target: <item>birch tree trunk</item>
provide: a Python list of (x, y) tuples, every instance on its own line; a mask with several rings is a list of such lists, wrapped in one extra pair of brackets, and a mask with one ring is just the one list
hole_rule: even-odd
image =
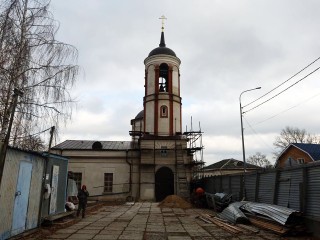
[(34, 134), (52, 126), (58, 128), (60, 123), (66, 121), (70, 118), (72, 113), (73, 101), (69, 92), (75, 81), (79, 68), (75, 63), (77, 60), (77, 50), (72, 46), (58, 41), (54, 38), (58, 29), (58, 24), (53, 18), (52, 14), (48, 11), (50, 0), (7, 0), (0, 4), (0, 125), (0, 140), (3, 139), (7, 132), (13, 91), (16, 88), (22, 91), (24, 95), (19, 101), (16, 109), (18, 117), (14, 120), (11, 143), (18, 147), (23, 145), (26, 146), (25, 141), (38, 139), (37, 141), (44, 141), (40, 137)]

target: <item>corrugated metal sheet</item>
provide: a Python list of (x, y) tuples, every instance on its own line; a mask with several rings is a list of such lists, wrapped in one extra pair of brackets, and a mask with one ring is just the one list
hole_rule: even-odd
[(241, 209), (244, 209), (249, 212), (253, 213), (257, 213), (268, 217), (274, 220), (283, 225), (285, 225), (289, 219), (290, 215), (297, 212), (296, 210), (287, 208), (280, 206), (270, 204), (251, 202), (249, 202), (241, 206)]
[(227, 176), (223, 176), (222, 179), (222, 192), (229, 193), (231, 193), (229, 189), (229, 177)]
[(236, 223), (246, 221), (248, 220), (244, 213), (240, 210), (240, 207), (247, 203), (245, 202), (235, 202), (233, 203), (232, 203), (219, 214), (218, 215), (219, 218), (226, 220), (232, 223)]
[(320, 209), (319, 205), (320, 201), (320, 167), (316, 167), (312, 168), (308, 168), (308, 174), (307, 172), (308, 180), (307, 201), (307, 205), (306, 212), (308, 216), (318, 217), (319, 219), (320, 213)]
[(206, 178), (205, 182), (203, 183), (205, 183), (204, 187), (205, 191), (209, 193), (213, 193), (215, 192), (214, 185), (214, 178)]
[(245, 183), (246, 199), (244, 200), (251, 201), (255, 201), (255, 197), (256, 181), (256, 174), (249, 174), (251, 175), (246, 174), (245, 179)]
[(270, 204), (273, 204), (273, 197), (275, 185), (275, 180), (276, 172), (270, 172), (268, 173), (260, 174), (259, 181), (258, 201), (259, 202)]
[(221, 185), (222, 177), (220, 176), (215, 176), (214, 178), (215, 180), (214, 185), (215, 185), (214, 189), (215, 187), (215, 192), (213, 193), (218, 192), (222, 192)]
[(278, 185), (277, 201), (277, 205), (285, 207), (288, 207), (289, 205), (290, 187), (291, 176), (291, 172), (289, 171), (283, 171), (279, 173), (279, 178), (277, 183)]
[(235, 176), (231, 176), (231, 193), (233, 194), (232, 199), (235, 201), (239, 201), (240, 199), (240, 190), (241, 180), (241, 176), (237, 175)]
[[(300, 206), (306, 206), (305, 212), (306, 216), (315, 217), (320, 219), (320, 210), (319, 206), (320, 198), (320, 165), (319, 161), (314, 163), (283, 170), (278, 170), (279, 174), (276, 193), (274, 189), (277, 171), (272, 170), (262, 173), (257, 173), (260, 179), (258, 189), (256, 189), (256, 180), (257, 174), (247, 173), (246, 176), (246, 200), (251, 201), (255, 201), (255, 196), (256, 190), (259, 194), (258, 200), (265, 203), (272, 204), (275, 196), (276, 196), (275, 202), (280, 206), (287, 207), (296, 210), (301, 210)], [(240, 193), (240, 184), (235, 180), (236, 176), (231, 176), (231, 190), (233, 194), (237, 189)], [(215, 186), (216, 192), (222, 192), (220, 188), (219, 189), (221, 177), (215, 177), (212, 184)], [(300, 203), (301, 197), (303, 197), (303, 192), (301, 192), (301, 188), (303, 185), (306, 189), (305, 203)], [(303, 184), (303, 176), (305, 170), (306, 172), (307, 182)], [(222, 185), (227, 185), (226, 179)], [(237, 175), (237, 177), (241, 178), (242, 174)], [(225, 179), (229, 178), (228, 175)]]
[(300, 185), (303, 181), (302, 173), (302, 169), (298, 169), (291, 171), (291, 173), (290, 180), (291, 178), (290, 185), (290, 190), (289, 205), (286, 207), (291, 208), (296, 210), (300, 210)]

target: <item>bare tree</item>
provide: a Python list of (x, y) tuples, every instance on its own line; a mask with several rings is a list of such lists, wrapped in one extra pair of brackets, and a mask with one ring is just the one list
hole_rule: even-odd
[(269, 168), (273, 165), (271, 163), (266, 157), (266, 155), (259, 153), (261, 152), (255, 152), (257, 153), (251, 156), (250, 155), (246, 162), (260, 167)]
[(296, 127), (291, 127), (287, 126), (281, 131), (280, 136), (277, 136), (273, 145), (277, 148), (278, 152), (275, 153), (276, 156), (286, 148), (289, 144), (294, 143), (319, 143), (319, 137), (318, 137), (309, 133), (304, 129), (300, 129)]
[(19, 148), (26, 149), (31, 149), (34, 151), (43, 151), (47, 150), (47, 149), (44, 142), (43, 141), (40, 137), (41, 136), (35, 135), (37, 136), (30, 136), (18, 138), (16, 138), (16, 146), (19, 146)]
[(8, 126), (8, 120), (10, 115), (12, 100), (12, 93), (15, 88), (20, 89), (24, 94), (18, 103), (12, 133), (11, 143), (14, 145), (26, 145), (21, 140), (21, 136), (29, 136), (44, 129), (54, 125), (58, 128), (60, 121), (64, 122), (71, 117), (73, 102), (69, 92), (74, 83), (76, 77), (78, 73), (78, 66), (73, 64), (77, 59), (77, 50), (72, 46), (58, 41), (54, 38), (58, 29), (58, 24), (53, 18), (52, 14), (48, 11), (50, 0), (5, 0), (0, 5), (0, 128), (0, 139), (4, 139)]

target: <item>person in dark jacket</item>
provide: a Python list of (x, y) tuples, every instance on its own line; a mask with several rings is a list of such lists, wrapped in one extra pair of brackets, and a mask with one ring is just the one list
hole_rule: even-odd
[(77, 196), (79, 201), (77, 213), (77, 216), (78, 218), (82, 209), (82, 218), (86, 217), (85, 216), (85, 212), (87, 204), (87, 199), (89, 195), (89, 193), (86, 188), (86, 185), (83, 185), (80, 191), (79, 191)]

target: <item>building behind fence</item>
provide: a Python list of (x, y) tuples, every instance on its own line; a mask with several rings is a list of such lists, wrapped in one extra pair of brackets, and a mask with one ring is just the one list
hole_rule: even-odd
[(233, 200), (240, 201), (245, 196), (246, 201), (251, 201), (270, 204), (274, 204), (290, 208), (301, 211), (309, 219), (320, 221), (320, 162), (314, 162), (316, 163), (302, 165), (286, 169), (271, 169), (260, 172), (232, 175), (223, 175), (203, 178), (202, 183), (207, 193), (225, 192), (225, 193), (233, 193)]

